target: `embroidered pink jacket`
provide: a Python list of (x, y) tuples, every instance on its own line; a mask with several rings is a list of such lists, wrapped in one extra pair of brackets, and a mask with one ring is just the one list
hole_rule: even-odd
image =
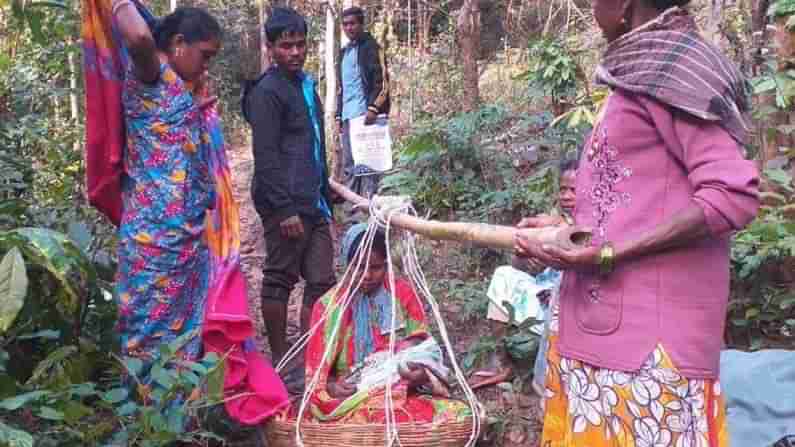
[(582, 155), (578, 172), (576, 219), (578, 225), (595, 228), (594, 244), (599, 245), (604, 241), (616, 242), (633, 238), (667, 221), (693, 201), (703, 208), (712, 236), (688, 246), (619, 263), (609, 276), (602, 278), (595, 272), (567, 272), (561, 290), (560, 352), (565, 356), (581, 360), (600, 367), (628, 371), (637, 370), (659, 342), (687, 378), (716, 378), (729, 290), (729, 248), (730, 234), (746, 225), (757, 213), (759, 176), (755, 164), (744, 159), (736, 142), (721, 127), (668, 107), (652, 98), (623, 91), (614, 91), (603, 119), (594, 131)]

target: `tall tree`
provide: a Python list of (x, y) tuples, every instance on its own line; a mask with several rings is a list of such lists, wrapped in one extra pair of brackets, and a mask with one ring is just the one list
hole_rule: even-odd
[[(778, 71), (783, 73), (788, 70), (795, 70), (795, 30), (791, 30), (787, 25), (794, 15), (783, 15), (775, 17), (775, 29), (774, 40), (776, 49), (778, 66)], [(769, 152), (768, 156), (774, 157), (780, 155), (779, 148), (795, 148), (795, 132), (789, 132), (782, 130), (788, 127), (795, 125), (795, 107), (789, 107), (789, 110), (785, 109), (780, 110), (775, 118), (777, 127), (777, 132), (774, 144), (769, 144), (768, 147)], [(795, 162), (791, 162), (791, 166), (792, 174), (795, 175)]]
[(76, 123), (79, 119), (78, 84), (78, 71), (75, 59), (75, 52), (70, 49), (67, 55), (68, 68), (69, 72), (69, 89), (70, 111), (70, 118)]
[(337, 75), (335, 57), (337, 50), (337, 22), (332, 4), (328, 2), (325, 5), (325, 34), (324, 57), (325, 79), (325, 109), (326, 137), (327, 151), (330, 155), (329, 165), (333, 167), (332, 175), (336, 176), (340, 173), (336, 172), (337, 168), (339, 156), (336, 143), (336, 136), (338, 132), (335, 118), (336, 106)]
[(269, 67), (271, 62), (269, 52), (268, 54), (267, 37), (265, 33), (265, 24), (268, 19), (269, 9), (270, 5), (268, 0), (258, 0), (259, 20), (260, 54), (260, 72), (266, 71)]
[(463, 72), (464, 82), (464, 109), (467, 111), (475, 110), (478, 106), (480, 101), (479, 88), (479, 72), (477, 62), (479, 54), (480, 29), (481, 25), (480, 14), (480, 8), (478, 0), (464, 0), (464, 3), (460, 11), (457, 22), (458, 41)]
[(720, 27), (723, 20), (723, 13), (725, 4), (725, 0), (710, 0), (710, 11), (705, 28), (706, 37), (715, 44), (719, 43), (721, 31)]

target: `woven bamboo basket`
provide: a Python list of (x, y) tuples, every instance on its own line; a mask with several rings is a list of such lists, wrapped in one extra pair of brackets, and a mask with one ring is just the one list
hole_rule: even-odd
[[(385, 443), (385, 424), (347, 424), (302, 422), (300, 428), (305, 447), (383, 447)], [(399, 443), (404, 447), (464, 447), (472, 434), (472, 421), (470, 417), (458, 422), (432, 423), (404, 423), (398, 424)], [(295, 419), (281, 421), (273, 420), (269, 421), (264, 428), (264, 433), (268, 447), (295, 447)]]

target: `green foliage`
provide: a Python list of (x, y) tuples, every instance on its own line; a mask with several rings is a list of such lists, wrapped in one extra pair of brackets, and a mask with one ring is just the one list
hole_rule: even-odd
[(28, 433), (24, 431), (16, 429), (0, 421), (0, 446), (17, 447), (33, 447), (34, 443), (33, 437)]
[(440, 285), (444, 290), (446, 294), (457, 302), (461, 304), (463, 314), (472, 318), (479, 316), (485, 315), (487, 311), (488, 301), (485, 297), (485, 291), (484, 282), (479, 278), (464, 280), (456, 278), (442, 281)]
[[(400, 146), (397, 172), (385, 178), (381, 186), (391, 193), (409, 195), (420, 210), (435, 216), (455, 216), (466, 220), (485, 221), (513, 224), (519, 217), (548, 211), (553, 203), (556, 192), (557, 171), (554, 166), (560, 155), (580, 147), (587, 126), (572, 128), (550, 125), (553, 117), (550, 113), (528, 116), (519, 121), (509, 116), (504, 108), (496, 106), (485, 106), (475, 111), (418, 123), (413, 133), (405, 138)], [(499, 144), (500, 135), (512, 125), (516, 131), (528, 134), (524, 150), (547, 148), (552, 161), (536, 163), (533, 169), (516, 168), (525, 161)]]
[(45, 270), (59, 282), (59, 299), (56, 304), (64, 315), (68, 315), (72, 320), (79, 317), (84, 300), (90, 299), (100, 293), (96, 287), (98, 276), (96, 270), (84, 252), (70, 239), (66, 235), (51, 230), (40, 228), (21, 228), (0, 233), (0, 248), (16, 248), (24, 253), (29, 262)]
[[(782, 121), (780, 116), (791, 111), (795, 101), (795, 71), (784, 61), (777, 60), (773, 51), (761, 66), (761, 73), (751, 80), (754, 95), (763, 98), (762, 105), (753, 110), (753, 114), (763, 141), (772, 144), (783, 137), (790, 137), (795, 135), (795, 126)], [(790, 160), (795, 159), (795, 147), (779, 147), (778, 165), (785, 165)], [(764, 99), (773, 97), (773, 105), (766, 105)]]
[(774, 94), (776, 107), (783, 109), (788, 109), (792, 106), (793, 98), (795, 98), (795, 69), (789, 69), (778, 71), (776, 62), (771, 60), (764, 65), (765, 73), (751, 80), (754, 89), (754, 93), (758, 95), (765, 94)]
[(88, 332), (95, 337), (92, 342), (107, 346), (112, 336), (107, 314), (115, 314), (115, 309), (107, 299), (111, 287), (107, 280), (101, 278), (96, 266), (82, 249), (66, 235), (50, 230), (39, 228), (19, 228), (7, 231), (0, 231), (0, 253), (20, 253), (27, 263), (22, 266), (31, 279), (30, 291), (18, 317), (22, 325), (29, 330), (57, 329), (67, 344), (75, 344), (81, 335), (83, 325), (90, 320), (97, 331)]
[[(0, 233), (0, 253), (5, 253), (0, 268), (0, 316), (5, 334), (0, 336), (0, 400), (0, 414), (6, 411), (8, 423), (0, 427), (0, 445), (22, 445), (31, 439), (41, 446), (97, 445), (112, 441), (112, 445), (157, 446), (174, 441), (195, 442), (218, 437), (201, 428), (189, 428), (188, 421), (196, 418), (199, 411), (216, 405), (222, 399), (223, 363), (214, 355), (209, 355), (199, 363), (179, 360), (178, 352), (189, 334), (171, 344), (162, 346), (158, 360), (146, 372), (153, 382), (144, 384), (141, 360), (123, 359), (129, 383), (136, 383), (135, 394), (129, 395), (118, 379), (121, 375), (104, 353), (115, 344), (112, 327), (116, 309), (109, 300), (108, 284), (101, 280), (96, 268), (81, 248), (65, 234), (39, 228), (20, 228)], [(116, 378), (100, 385), (93, 381), (100, 374), (108, 374)], [(22, 278), (26, 273), (32, 276), (30, 291)], [(81, 336), (82, 325), (91, 325), (92, 329)], [(210, 393), (199, 393), (206, 388)]]
[(785, 25), (790, 30), (795, 30), (795, 0), (777, 0), (771, 4), (767, 14), (774, 17), (789, 17)]
[(569, 129), (578, 129), (584, 125), (589, 128), (596, 124), (598, 117), (598, 113), (606, 102), (609, 92), (608, 90), (603, 88), (586, 92), (574, 100), (574, 106), (568, 111), (557, 117), (552, 123), (554, 125), (564, 121)]
[(8, 330), (13, 323), (23, 306), (25, 297), (27, 293), (28, 281), (25, 269), (24, 261), (18, 249), (15, 247), (5, 255), (0, 263), (0, 335)]
[(470, 370), (483, 361), (485, 356), (494, 352), (498, 345), (499, 341), (493, 336), (479, 337), (469, 348), (466, 353), (464, 353), (461, 363), (462, 368), (466, 371)]
[[(736, 343), (748, 344), (753, 350), (764, 346), (764, 336), (780, 337), (795, 334), (795, 295), (787, 285), (790, 281), (795, 258), (795, 204), (789, 202), (783, 194), (765, 193), (763, 200), (768, 203), (762, 207), (758, 217), (745, 229), (736, 235), (732, 249), (733, 294), (729, 306), (729, 329)], [(780, 170), (767, 172), (767, 177), (778, 184), (791, 196), (792, 189), (790, 176)]]
[[(23, 445), (32, 439), (40, 446), (123, 445), (146, 447), (164, 445), (177, 441), (190, 443), (219, 438), (197, 421), (202, 414), (220, 403), (223, 398), (223, 362), (213, 353), (198, 362), (183, 361), (179, 353), (186, 340), (196, 334), (187, 334), (170, 344), (161, 346), (159, 356), (145, 372), (141, 360), (130, 358), (121, 359), (118, 366), (106, 354), (118, 344), (112, 330), (116, 311), (110, 299), (110, 284), (102, 279), (96, 265), (76, 242), (64, 234), (41, 228), (18, 228), (0, 233), (0, 254), (4, 254), (0, 267), (0, 319), (5, 333), (0, 332), (0, 416), (6, 423), (0, 427), (0, 445)], [(73, 233), (86, 240), (85, 229), (73, 228)], [(31, 279), (29, 287), (21, 279), (26, 273)], [(97, 381), (103, 375), (109, 375), (111, 380)]]
[(177, 441), (191, 443), (222, 439), (205, 428), (200, 416), (206, 410), (221, 403), (220, 396), (202, 393), (202, 389), (215, 386), (223, 377), (223, 363), (214, 353), (197, 362), (180, 361), (178, 353), (187, 338), (182, 338), (162, 347), (159, 357), (148, 372), (152, 378), (152, 383), (143, 384), (143, 364), (136, 358), (120, 359), (121, 367), (127, 371), (124, 384), (117, 379), (120, 375), (117, 369), (110, 370), (115, 377), (108, 384), (110, 388), (101, 387), (93, 382), (75, 383), (62, 365), (67, 357), (75, 355), (78, 350), (76, 346), (63, 346), (52, 353), (36, 367), (37, 374), (19, 388), (20, 393), (0, 400), (0, 414), (7, 421), (25, 421), (24, 426), (35, 426), (38, 430), (27, 430), (9, 425), (0, 426), (0, 447), (4, 438), (34, 440), (37, 446), (126, 445), (140, 447), (162, 446)]
[(550, 98), (555, 103), (560, 103), (575, 97), (577, 93), (579, 66), (574, 53), (568, 49), (566, 43), (559, 39), (539, 39), (530, 43), (530, 54), (533, 62), (531, 68), (517, 77), (517, 79), (528, 81), (531, 98), (538, 99)]
[(432, 213), (455, 211), (467, 212), (471, 215), (485, 214), (481, 206), (486, 198), (483, 186), (485, 154), (481, 146), (474, 141), (474, 137), (495, 132), (506, 118), (506, 110), (496, 106), (487, 106), (473, 112), (459, 114), (447, 119), (425, 121), (418, 124), (414, 133), (403, 141), (398, 162), (399, 168), (397, 173), (385, 179), (384, 188), (388, 190), (396, 190), (403, 194), (411, 195), (415, 203)]
[[(222, 441), (218, 436), (204, 428), (200, 421), (201, 412), (221, 403), (223, 399), (222, 391), (224, 363), (215, 353), (209, 353), (202, 361), (194, 362), (179, 359), (179, 351), (190, 338), (195, 337), (196, 333), (188, 333), (169, 344), (161, 347), (160, 355), (146, 372), (140, 359), (127, 357), (122, 360), (129, 386), (121, 386), (105, 391), (100, 397), (103, 403), (111, 408), (123, 429), (112, 437), (110, 445), (127, 445), (145, 447), (163, 445), (174, 442), (196, 443), (212, 439)], [(198, 428), (189, 428), (191, 420), (198, 423)], [(151, 382), (144, 382), (144, 372), (151, 378)]]
[(540, 323), (540, 321), (533, 319), (529, 319), (518, 326), (512, 327), (511, 334), (504, 338), (503, 342), (508, 353), (511, 357), (517, 361), (524, 362), (530, 362), (534, 361), (539, 349), (541, 338), (539, 335), (531, 331), (530, 328)]
[(795, 0), (776, 0), (770, 5), (769, 10), (769, 15), (776, 16), (786, 16), (795, 14)]
[[(56, 30), (59, 22), (63, 23), (63, 17), (74, 14), (68, 3), (49, 0), (28, 1), (22, 0), (11, 0), (11, 9), (13, 18), (21, 25), (26, 28), (31, 32), (33, 40), (39, 44), (47, 44), (48, 34)], [(60, 27), (64, 27), (61, 23)]]

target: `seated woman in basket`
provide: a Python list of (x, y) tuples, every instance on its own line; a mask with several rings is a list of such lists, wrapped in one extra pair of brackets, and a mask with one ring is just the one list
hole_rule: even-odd
[[(394, 285), (396, 313), (393, 326), (391, 295), (387, 271), (385, 235), (379, 230), (373, 237), (368, 264), (366, 250), (358, 250), (367, 235), (367, 224), (356, 224), (347, 232), (342, 242), (342, 255), (345, 263), (353, 265), (361, 273), (354, 275), (349, 274), (314, 305), (311, 328), (320, 323), (310, 338), (306, 355), (306, 385), (311, 395), (305, 417), (319, 422), (380, 423), (385, 422), (386, 382), (392, 382), (392, 405), (397, 422), (433, 422), (460, 421), (472, 413), (465, 402), (450, 399), (447, 382), (448, 370), (442, 363), (442, 351), (429, 332), (423, 308), (410, 283), (403, 279), (395, 278)], [(394, 357), (389, 355), (390, 330), (394, 327), (396, 332)], [(341, 306), (348, 293), (352, 293), (348, 306)], [(313, 379), (317, 381), (315, 388), (311, 388)]]

